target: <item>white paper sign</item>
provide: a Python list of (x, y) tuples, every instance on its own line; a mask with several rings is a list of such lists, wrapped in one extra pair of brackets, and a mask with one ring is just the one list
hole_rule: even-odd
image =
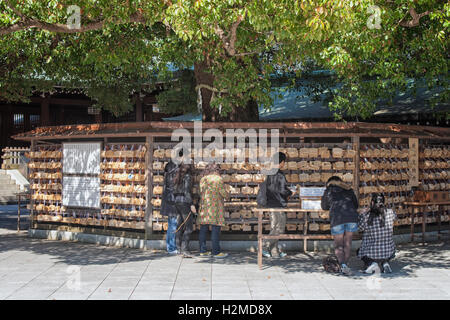
[(63, 179), (62, 202), (63, 206), (74, 207), (96, 208), (100, 208), (100, 177), (72, 177), (64, 176)]
[(321, 205), (321, 201), (319, 200), (302, 200), (301, 203), (301, 209), (318, 210), (322, 210)]
[(324, 192), (326, 188), (324, 187), (301, 187), (300, 190), (300, 197), (322, 197)]
[(100, 158), (101, 142), (96, 142), (94, 143), (63, 143), (63, 173), (76, 174), (100, 174)]

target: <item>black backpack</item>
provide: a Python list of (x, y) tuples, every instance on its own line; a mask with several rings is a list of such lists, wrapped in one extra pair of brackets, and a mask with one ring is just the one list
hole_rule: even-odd
[(257, 201), (258, 206), (263, 207), (265, 207), (267, 204), (267, 193), (266, 195), (267, 189), (267, 177), (266, 180), (259, 185), (259, 188), (256, 199)]
[(340, 265), (336, 256), (334, 255), (329, 255), (323, 259), (323, 266), (326, 272), (333, 273), (340, 273), (341, 270)]

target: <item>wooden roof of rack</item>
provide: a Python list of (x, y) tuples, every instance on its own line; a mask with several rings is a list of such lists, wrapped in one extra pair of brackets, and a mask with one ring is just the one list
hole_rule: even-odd
[[(202, 122), (202, 129), (216, 128), (220, 130), (233, 129), (280, 129), (280, 136), (325, 137), (350, 137), (354, 136), (365, 137), (418, 138), (423, 139), (450, 140), (450, 128), (425, 126), (403, 125), (384, 123), (346, 122), (234, 122)], [(36, 140), (59, 140), (75, 138), (82, 139), (122, 137), (171, 136), (173, 129), (186, 129), (190, 131), (194, 131), (194, 122), (134, 122), (130, 123), (114, 123), (39, 127), (34, 130), (13, 136), (17, 140), (29, 141)]]

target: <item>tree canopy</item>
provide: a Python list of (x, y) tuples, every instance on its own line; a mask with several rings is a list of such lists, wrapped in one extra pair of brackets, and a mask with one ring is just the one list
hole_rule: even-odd
[[(449, 95), (448, 68), (448, 34), (450, 6), (446, 0), (386, 0), (380, 1), (302, 0), (126, 0), (3, 0), (0, 4), (0, 99), (13, 101), (26, 100), (34, 92), (51, 92), (56, 85), (71, 90), (81, 90), (97, 101), (97, 105), (118, 115), (131, 109), (132, 94), (153, 88), (157, 81), (167, 81), (169, 90), (158, 98), (162, 108), (173, 112), (187, 112), (200, 108), (211, 116), (205, 120), (216, 120), (225, 115), (237, 120), (240, 114), (254, 102), (269, 107), (272, 103), (269, 93), (272, 89), (272, 78), (287, 74), (290, 85), (295, 86), (296, 80), (313, 70), (331, 70), (331, 86), (319, 84), (314, 92), (327, 95), (330, 107), (338, 116), (344, 113), (364, 117), (371, 116), (379, 99), (389, 100), (396, 92), (405, 88), (408, 79), (425, 79), (429, 88), (438, 86), (444, 89), (437, 99), (448, 101)], [(175, 82), (173, 76), (173, 69), (181, 70)], [(79, 25), (77, 25), (77, 7), (79, 10)]]

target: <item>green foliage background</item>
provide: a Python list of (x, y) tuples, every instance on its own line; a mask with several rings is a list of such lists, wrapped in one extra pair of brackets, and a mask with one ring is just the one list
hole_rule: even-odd
[[(182, 0), (176, 1), (132, 0), (5, 0), (0, 2), (0, 99), (11, 101), (27, 101), (33, 92), (51, 92), (54, 86), (63, 86), (68, 91), (79, 88), (96, 101), (98, 106), (119, 115), (131, 110), (133, 93), (152, 89), (157, 81), (166, 81), (168, 90), (157, 97), (162, 110), (172, 113), (196, 111), (196, 83), (191, 69), (195, 62), (209, 61), (209, 70), (214, 76), (214, 87), (217, 91), (211, 104), (226, 113), (252, 99), (269, 108), (273, 104), (270, 94), (274, 76), (290, 78), (289, 87), (294, 88), (302, 82), (297, 81), (313, 69), (331, 70), (333, 75), (309, 89), (312, 94), (327, 93), (329, 106), (340, 120), (344, 115), (367, 117), (374, 112), (378, 100), (390, 100), (395, 93), (405, 89), (409, 79), (425, 79), (429, 88), (442, 87), (441, 94), (430, 102), (430, 108), (439, 101), (449, 101), (448, 58), (450, 5), (447, 1), (435, 0), (344, 1), (338, 0)], [(53, 30), (52, 27), (65, 26), (69, 18), (68, 5), (78, 5), (81, 9), (81, 21), (82, 27), (101, 21), (103, 26), (90, 31), (70, 33)], [(368, 21), (374, 17), (368, 10), (374, 4), (380, 9), (381, 29), (369, 28)], [(31, 20), (45, 23), (45, 27), (30, 27), (10, 32), (8, 28)], [(403, 24), (413, 18), (408, 11), (412, 8), (418, 13), (429, 12), (419, 19), (419, 24), (410, 28)], [(176, 74), (172, 73), (169, 65), (183, 71)]]

